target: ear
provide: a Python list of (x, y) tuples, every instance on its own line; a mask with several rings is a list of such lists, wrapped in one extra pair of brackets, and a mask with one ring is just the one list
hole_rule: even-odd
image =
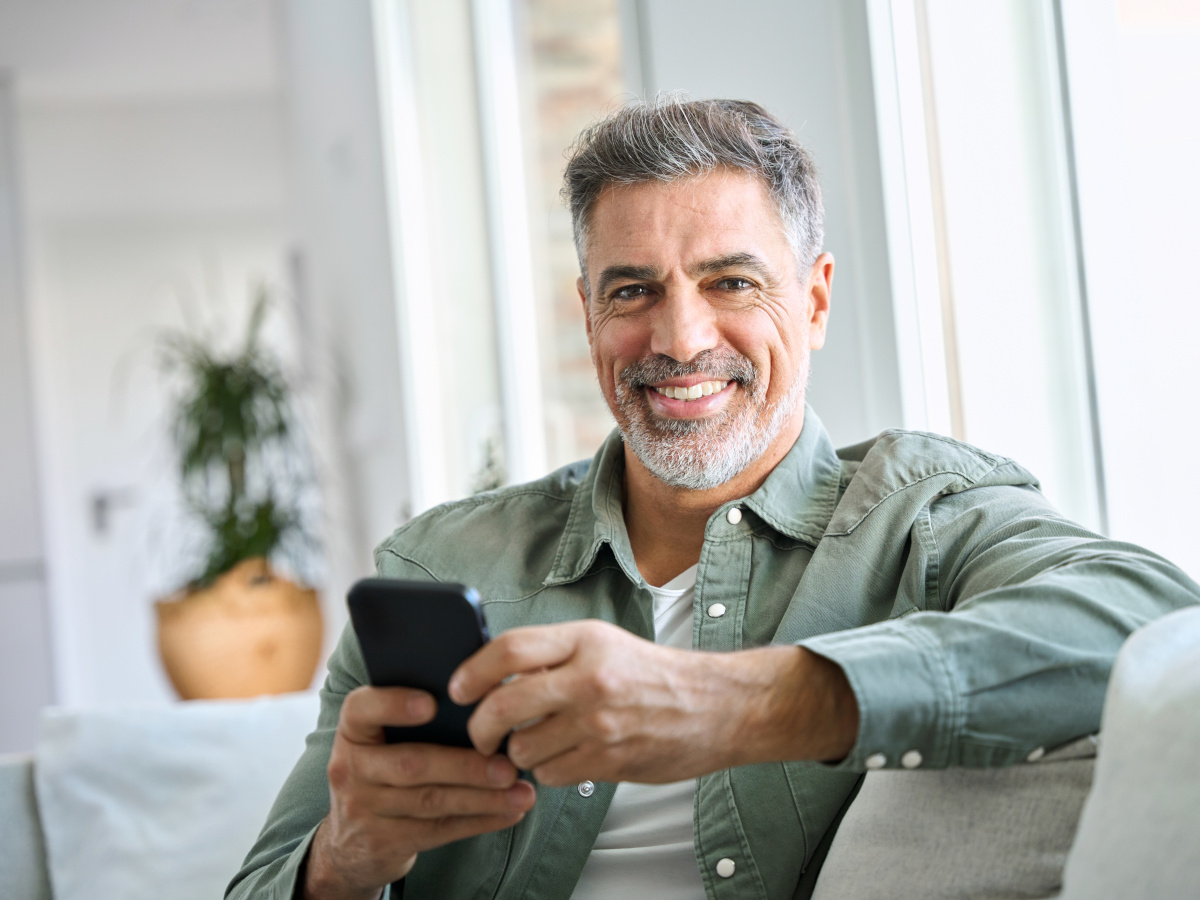
[(834, 259), (831, 253), (825, 252), (818, 257), (809, 273), (807, 295), (809, 306), (809, 345), (812, 350), (820, 349), (825, 342), (827, 322), (829, 314), (834, 270)]
[(583, 309), (586, 331), (589, 347), (592, 345), (593, 338), (592, 325), (584, 281), (582, 277), (578, 277), (576, 283), (577, 290)]

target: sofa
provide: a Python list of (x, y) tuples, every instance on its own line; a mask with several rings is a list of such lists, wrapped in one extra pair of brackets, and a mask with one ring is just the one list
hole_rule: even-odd
[[(1057, 897), (1061, 900), (1200, 898), (1200, 738), (1200, 607), (1174, 612), (1135, 632), (1121, 649), (1110, 681), (1099, 734), (1033, 754), (1027, 763), (1005, 769), (868, 773), (823, 855), (819, 878), (801, 888), (818, 900)], [(251, 843), (317, 714), (315, 694), (249, 701), (199, 702), (158, 708), (47, 712), (35, 754), (0, 760), (0, 899), (48, 900), (218, 897)]]

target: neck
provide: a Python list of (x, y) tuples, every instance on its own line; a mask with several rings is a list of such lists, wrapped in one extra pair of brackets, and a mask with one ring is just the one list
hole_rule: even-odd
[(758, 489), (794, 444), (803, 427), (804, 408), (801, 402), (796, 414), (757, 460), (728, 482), (707, 490), (692, 490), (669, 486), (651, 473), (626, 443), (625, 448), (624, 518), (636, 565), (649, 584), (659, 587), (699, 561), (707, 522), (716, 510), (729, 501), (748, 496)]

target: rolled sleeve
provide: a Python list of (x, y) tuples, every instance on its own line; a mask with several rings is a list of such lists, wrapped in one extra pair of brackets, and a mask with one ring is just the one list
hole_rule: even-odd
[(1169, 562), (1144, 549), (1106, 539), (1058, 516), (1028, 490), (989, 488), (945, 497), (932, 505), (924, 534), (914, 532), (908, 565), (922, 576), (900, 581), (919, 587), (896, 603), (911, 610), (898, 618), (805, 639), (800, 645), (837, 663), (846, 675), (860, 708), (857, 745), (837, 767), (853, 770), (883, 768), (996, 767), (1020, 762), (1039, 748), (1047, 749), (1098, 731), (1105, 690), (1117, 650), (1133, 630), (1171, 610), (1200, 602), (1200, 587)]
[(840, 665), (855, 695), (860, 715), (859, 735), (851, 752), (836, 768), (852, 770), (900, 766), (903, 754), (920, 753), (921, 765), (948, 766), (953, 740), (960, 727), (956, 707), (956, 692), (945, 660), (936, 644), (919, 631), (898, 627), (902, 622), (889, 622), (845, 632), (838, 632), (804, 640), (799, 645)]

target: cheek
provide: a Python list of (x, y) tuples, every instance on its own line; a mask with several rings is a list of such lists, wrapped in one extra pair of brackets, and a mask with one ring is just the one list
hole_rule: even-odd
[(782, 366), (786, 366), (786, 350), (781, 343), (779, 334), (771, 319), (760, 310), (755, 315), (728, 322), (722, 330), (725, 341), (732, 349), (751, 361), (757, 370), (759, 379), (773, 388), (773, 376)]
[(638, 329), (631, 327), (631, 323), (618, 319), (595, 323), (591, 345), (591, 355), (602, 384), (612, 379), (627, 365), (639, 359), (644, 355), (646, 342)]

